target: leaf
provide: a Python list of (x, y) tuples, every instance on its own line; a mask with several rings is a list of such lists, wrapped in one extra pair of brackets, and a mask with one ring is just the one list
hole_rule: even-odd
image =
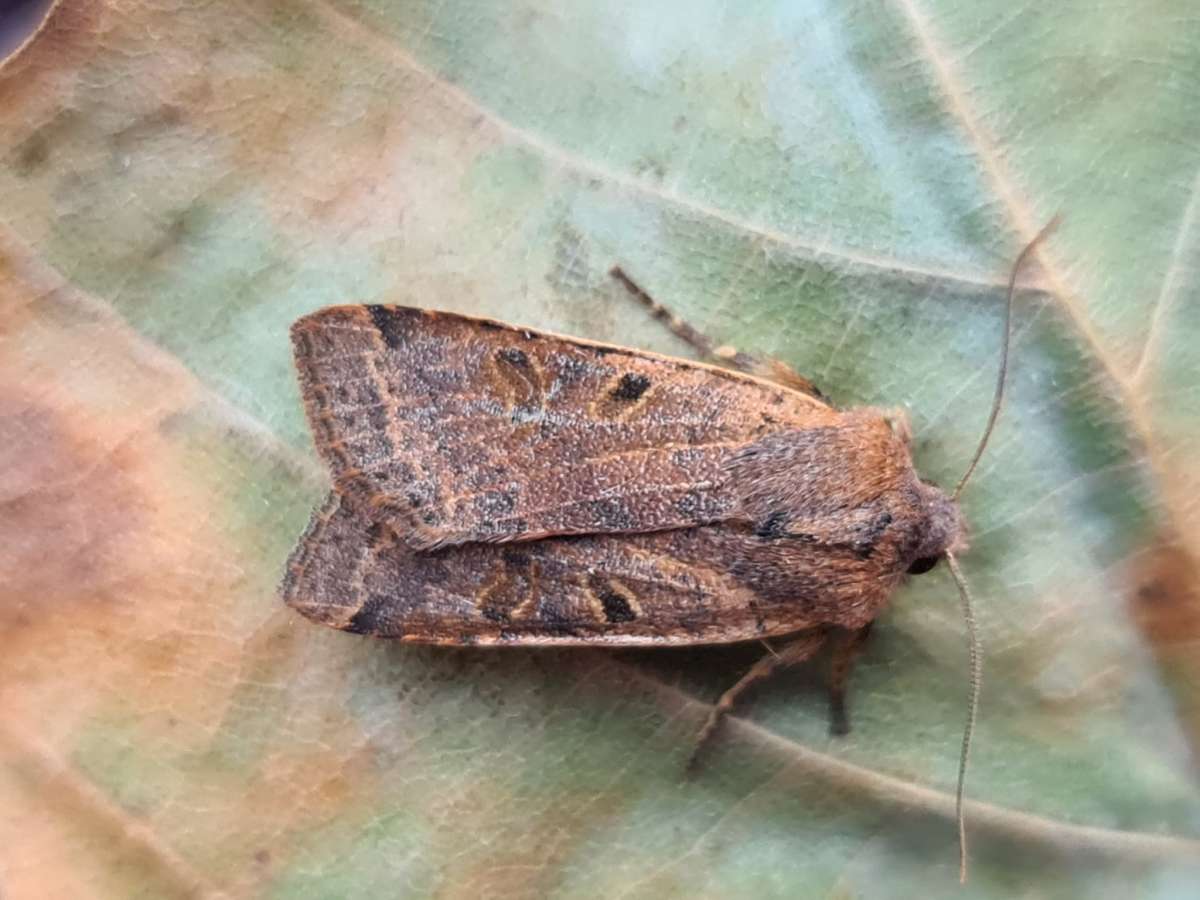
[(285, 330), (294, 317), (329, 303), (377, 299), (451, 309), (680, 354), (686, 350), (629, 304), (604, 274), (618, 260), (658, 298), (722, 341), (792, 362), (840, 404), (904, 405), (912, 412), (922, 473), (945, 484), (961, 471), (982, 429), (997, 361), (1003, 279), (1020, 245), (1056, 211), (1065, 217), (1020, 294), (1009, 402), (965, 503), (974, 545), (964, 564), (979, 599), (986, 681), (969, 786), (973, 896), (1183, 896), (1193, 888), (1200, 843), (1197, 561), (1200, 557), (1197, 253), (1200, 246), (1200, 21), (1169, 2), (1024, 6), (939, 0), (790, 4), (415, 3), (131, 4), (62, 0), (38, 36), (0, 69), (0, 571), (0, 800), (5, 896), (911, 896), (956, 890), (952, 788), (966, 693), (965, 654), (952, 586), (941, 572), (914, 579), (881, 622), (852, 682), (852, 735), (829, 738), (819, 673), (798, 670), (764, 688), (727, 731), (705, 772), (685, 783), (681, 768), (710, 703), (762, 650), (755, 647), (665, 653), (471, 652), (394, 645), (316, 628), (281, 609), (274, 592), (284, 558), (326, 485), (303, 424)]

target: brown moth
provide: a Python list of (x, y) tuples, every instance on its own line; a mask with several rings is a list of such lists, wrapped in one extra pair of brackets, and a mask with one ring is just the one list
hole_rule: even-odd
[[(696, 645), (798, 636), (798, 640), (767, 657), (721, 699), (701, 734), (702, 744), (743, 689), (778, 668), (810, 657), (827, 638), (835, 638), (832, 685), (834, 730), (845, 731), (842, 698), (847, 672), (867, 630), (902, 580), (946, 558), (957, 577), (954, 554), (965, 549), (965, 528), (955, 498), (917, 476), (903, 415), (872, 408), (835, 409), (808, 381), (781, 366), (720, 349), (657, 305), (619, 270), (613, 272), (632, 293), (690, 343), (742, 371), (437, 311), (381, 305), (329, 307), (297, 320), (291, 332), (306, 411), (318, 451), (331, 470), (334, 486), (289, 559), (281, 593), (288, 604), (315, 622), (362, 634), (444, 645)], [(1019, 256), (1010, 280), (1006, 335), (1017, 271), (1041, 234)], [(1008, 340), (989, 428), (999, 409)], [(972, 644), (973, 686), (978, 684), (978, 653)]]

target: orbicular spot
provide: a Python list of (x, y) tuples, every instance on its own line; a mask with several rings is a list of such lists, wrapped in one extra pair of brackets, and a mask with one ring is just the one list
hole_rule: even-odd
[(633, 621), (637, 616), (627, 598), (611, 588), (605, 588), (596, 592), (601, 602), (606, 620), (612, 624), (618, 624)]
[(516, 367), (523, 368), (528, 368), (530, 364), (527, 354), (519, 348), (511, 347), (505, 347), (496, 352), (497, 357), (507, 363)]
[(646, 375), (635, 373), (626, 373), (621, 378), (617, 386), (609, 393), (613, 399), (627, 401), (634, 401), (640, 398), (651, 385), (650, 379)]

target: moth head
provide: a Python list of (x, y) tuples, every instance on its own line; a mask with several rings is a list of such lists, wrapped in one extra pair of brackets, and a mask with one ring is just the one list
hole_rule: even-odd
[(937, 486), (923, 481), (918, 488), (918, 502), (925, 518), (919, 531), (920, 541), (911, 553), (907, 573), (911, 575), (923, 574), (933, 569), (947, 553), (962, 554), (967, 548), (967, 529), (958, 503)]

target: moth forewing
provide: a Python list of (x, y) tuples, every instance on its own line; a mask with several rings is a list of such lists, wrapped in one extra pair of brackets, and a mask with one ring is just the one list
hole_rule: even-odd
[(801, 554), (786, 551), (790, 542), (763, 536), (739, 522), (639, 534), (612, 533), (501, 544), (473, 543), (430, 552), (413, 551), (387, 526), (374, 519), (347, 496), (333, 491), (314, 517), (289, 562), (282, 592), (287, 603), (314, 621), (357, 633), (424, 643), (554, 645), (604, 644), (630, 646), (715, 644), (786, 635), (835, 620), (854, 628), (872, 619), (887, 598), (895, 579), (881, 576), (880, 561), (845, 547), (815, 552), (800, 543)]
[(330, 307), (301, 319), (291, 329), (297, 365), (317, 447), (332, 470), (337, 487), (392, 524), (404, 541), (418, 550), (466, 542), (528, 540), (555, 535), (653, 531), (700, 525), (730, 517), (736, 498), (721, 477), (730, 455), (773, 430), (836, 427), (842, 415), (810, 396), (739, 373), (634, 350), (516, 328), (487, 320), (397, 306)]

